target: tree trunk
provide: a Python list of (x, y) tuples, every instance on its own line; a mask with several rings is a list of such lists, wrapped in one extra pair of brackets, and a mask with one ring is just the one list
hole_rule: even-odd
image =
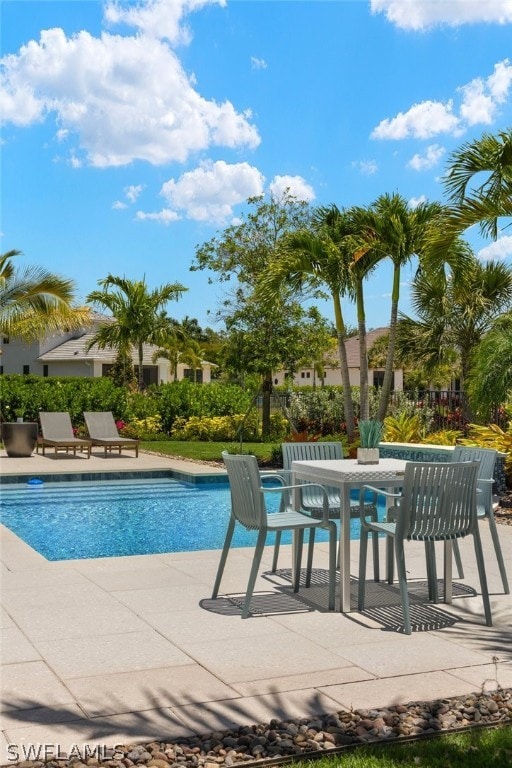
[(143, 345), (141, 341), (138, 346), (138, 357), (139, 361), (138, 378), (138, 387), (139, 391), (142, 391), (144, 387), (143, 372)]
[(270, 417), (270, 412), (272, 385), (272, 371), (267, 371), (264, 376), (262, 388), (262, 438), (265, 442), (270, 436), (270, 430), (271, 426)]
[(400, 275), (400, 268), (395, 266), (394, 271), (390, 321), (388, 346), (383, 384), (380, 395), (377, 419), (382, 422), (386, 416), (390, 396), (392, 387), (392, 380), (394, 365), (394, 356), (397, 326), (398, 305), (399, 297)]
[(347, 434), (349, 441), (353, 440), (355, 428), (354, 412), (350, 382), (350, 378), (345, 343), (345, 325), (342, 314), (340, 295), (333, 295), (338, 346), (338, 350), (340, 361), (340, 367), (343, 391), (344, 415)]
[(365, 312), (364, 308), (363, 285), (363, 280), (358, 278), (356, 288), (356, 298), (358, 322), (360, 363), (360, 411), (359, 420), (369, 420), (369, 401), (368, 378), (368, 365), (366, 335)]

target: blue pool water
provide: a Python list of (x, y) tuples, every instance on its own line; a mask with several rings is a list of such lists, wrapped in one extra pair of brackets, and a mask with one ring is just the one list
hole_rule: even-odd
[[(86, 482), (82, 483), (48, 483), (3, 488), (0, 501), (0, 518), (2, 523), (50, 561), (199, 550), (222, 548), (230, 512), (229, 486), (225, 483), (188, 484), (177, 480), (159, 478), (150, 480)], [(256, 534), (236, 526), (233, 546), (241, 547), (255, 545)], [(267, 494), (267, 509), (275, 512), (279, 494)], [(359, 522), (352, 520), (351, 537), (359, 537)], [(327, 540), (326, 532), (317, 530), (317, 540)], [(290, 543), (290, 536), (286, 532), (282, 538), (282, 543)]]

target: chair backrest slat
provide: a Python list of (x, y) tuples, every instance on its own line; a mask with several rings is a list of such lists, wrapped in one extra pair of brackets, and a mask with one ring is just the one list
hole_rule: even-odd
[(479, 465), (477, 487), (480, 491), (477, 497), (477, 506), (482, 506), (488, 514), (492, 503), (492, 483), (486, 482), (478, 482), (482, 480), (492, 480), (494, 475), (494, 471), (497, 455), (497, 450), (470, 446), (462, 446), (458, 445), (454, 449), (451, 460), (455, 462), (470, 461), (478, 461)]
[(407, 539), (424, 540), (440, 540), (457, 538), (472, 533), (476, 524), (476, 487), (479, 464), (475, 462), (433, 462), (429, 463), (417, 462), (410, 462), (406, 464), (400, 515), (397, 522), (397, 534)]
[(255, 455), (233, 455), (223, 452), (222, 457), (226, 467), (230, 486), (232, 509), (233, 516), (245, 527), (252, 530), (267, 528), (267, 515), (264, 497), (261, 487), (260, 473)]
[[(343, 450), (341, 442), (292, 442), (290, 443), (282, 443), (283, 465), (284, 470), (291, 471), (292, 461), (330, 460), (343, 459)], [(302, 492), (302, 503), (306, 507), (314, 506), (318, 504), (318, 490), (315, 488), (308, 490), (308, 486), (304, 485)], [(325, 487), (332, 504), (339, 498), (340, 493), (338, 488), (331, 487)]]

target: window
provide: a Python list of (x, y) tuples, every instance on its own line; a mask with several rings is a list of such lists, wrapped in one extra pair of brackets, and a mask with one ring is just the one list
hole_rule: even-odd
[[(373, 387), (382, 387), (384, 379), (384, 370), (373, 370)], [(392, 375), (391, 387), (392, 391), (394, 388), (394, 371)]]
[(23, 375), (28, 375), (30, 372), (30, 366), (28, 365), (23, 365)]
[(47, 364), (46, 364), (44, 365), (43, 366), (43, 377), (48, 377), (48, 368), (49, 368)]
[(9, 337), (3, 337), (3, 344), (9, 344)]
[(4, 371), (4, 369), (3, 365), (0, 365), (0, 375), (3, 375)]
[(301, 378), (310, 378), (311, 376), (311, 375), (310, 371), (302, 371), (301, 374)]

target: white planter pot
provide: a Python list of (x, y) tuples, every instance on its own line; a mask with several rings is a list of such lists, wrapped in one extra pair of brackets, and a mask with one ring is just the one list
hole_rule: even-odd
[(357, 464), (379, 464), (379, 448), (363, 448), (359, 447), (357, 450)]

